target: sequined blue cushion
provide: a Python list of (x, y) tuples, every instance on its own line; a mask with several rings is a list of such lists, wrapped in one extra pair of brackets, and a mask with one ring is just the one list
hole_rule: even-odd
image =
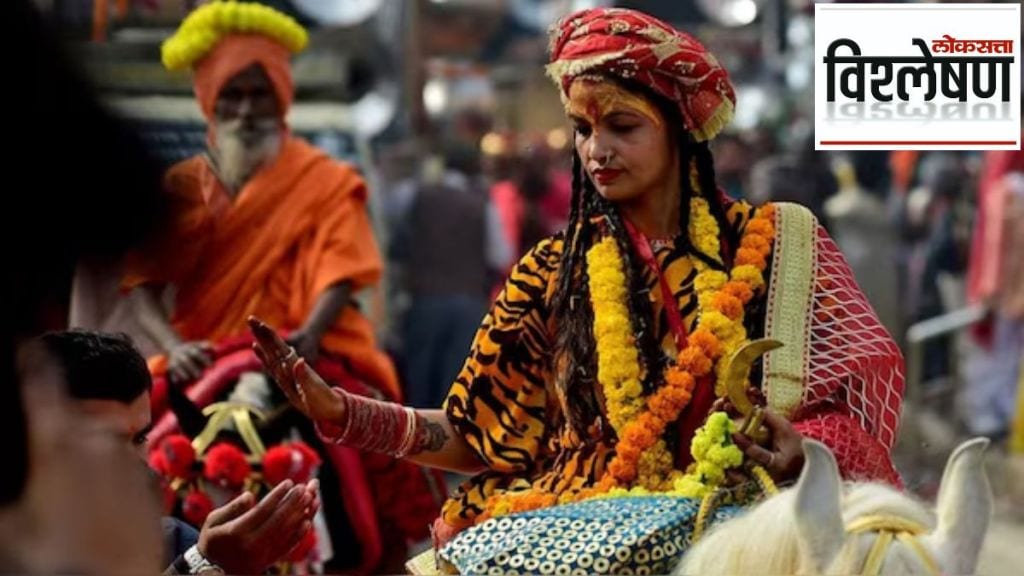
[[(499, 575), (530, 574), (580, 575), (595, 574), (665, 574), (670, 573), (691, 543), (693, 528), (700, 506), (700, 500), (665, 496), (649, 496), (592, 500), (495, 518), (462, 532), (439, 551), (439, 558), (462, 574)], [(738, 506), (720, 506), (708, 520), (710, 525), (732, 517), (743, 508)]]

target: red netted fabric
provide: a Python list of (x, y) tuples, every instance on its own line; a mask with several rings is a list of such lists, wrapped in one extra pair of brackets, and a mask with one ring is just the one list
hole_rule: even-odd
[(819, 226), (817, 232), (815, 277), (812, 300), (807, 380), (801, 405), (793, 417), (794, 424), (804, 435), (820, 440), (832, 448), (843, 474), (849, 479), (886, 481), (898, 485), (900, 480), (892, 467), (889, 452), (896, 438), (904, 389), (904, 362), (899, 348), (879, 320), (858, 286), (843, 255), (824, 229)]
[(829, 446), (836, 458), (838, 466), (844, 478), (853, 481), (883, 481), (902, 489), (902, 482), (892, 463), (889, 450), (862, 428), (855, 418), (832, 409), (802, 419), (793, 423), (796, 430), (806, 437), (815, 439)]

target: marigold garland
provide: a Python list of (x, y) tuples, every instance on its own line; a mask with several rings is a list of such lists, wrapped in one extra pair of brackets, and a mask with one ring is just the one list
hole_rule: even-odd
[(679, 497), (702, 498), (713, 492), (724, 483), (726, 476), (725, 471), (741, 466), (743, 459), (743, 452), (731, 441), (731, 435), (737, 428), (725, 412), (715, 412), (709, 416), (706, 422), (696, 433), (691, 442), (691, 453), (694, 458), (694, 464), (691, 472), (678, 476), (669, 489), (653, 491), (643, 486), (638, 486), (631, 488), (616, 487), (594, 497), (604, 498), (638, 496), (650, 495), (656, 493)]
[[(700, 281), (695, 280), (699, 309), (697, 338), (689, 338), (685, 347), (678, 353), (675, 364), (666, 370), (665, 385), (654, 392), (647, 400), (648, 411), (629, 423), (619, 438), (616, 456), (610, 464), (608, 471), (617, 486), (630, 486), (640, 475), (638, 484), (652, 490), (665, 489), (680, 478), (671, 468), (671, 459), (663, 456), (664, 444), (660, 439), (668, 425), (676, 420), (691, 398), (697, 380), (716, 370), (716, 394), (724, 395), (722, 371), (725, 365), (718, 359), (730, 356), (747, 338), (743, 320), (743, 301), (723, 291), (729, 281), (744, 283), (744, 279), (731, 277), (723, 282), (723, 275), (698, 258), (693, 260)], [(764, 270), (774, 234), (773, 208), (769, 205), (758, 210), (745, 229), (739, 249), (756, 253), (760, 260), (752, 265), (737, 258), (736, 267), (753, 266), (760, 277)], [(692, 245), (721, 263), (720, 229), (705, 198), (693, 198), (691, 202), (690, 234)], [(669, 462), (666, 468), (653, 468), (644, 463), (652, 461)], [(763, 252), (748, 247), (757, 245), (763, 248)], [(600, 357), (602, 343), (598, 339), (598, 353)], [(598, 307), (595, 302), (595, 320), (598, 316)], [(608, 406), (609, 414), (613, 415), (613, 407)], [(748, 236), (757, 236), (757, 240), (750, 240)], [(751, 296), (755, 288), (750, 286)], [(651, 450), (653, 456), (645, 456)]]
[(589, 250), (586, 256), (592, 305), (594, 312), (594, 334), (598, 357), (597, 376), (602, 386), (611, 425), (620, 436), (624, 433), (625, 424), (635, 418), (642, 408), (642, 404), (639, 400), (642, 392), (639, 356), (635, 343), (626, 300), (627, 282), (623, 271), (624, 264), (613, 239), (605, 237)]
[(305, 29), (290, 16), (259, 3), (226, 1), (208, 3), (191, 12), (184, 20), (176, 33), (166, 40), (161, 47), (162, 63), (171, 71), (188, 69), (207, 54), (225, 35), (242, 33), (259, 34), (268, 36), (281, 44), (294, 54), (303, 50), (308, 42), (308, 35)]
[[(714, 372), (716, 395), (724, 396), (723, 359), (730, 356), (748, 339), (744, 323), (744, 307), (765, 284), (764, 272), (774, 238), (774, 206), (768, 204), (758, 209), (745, 227), (732, 268), (728, 273), (715, 269), (699, 258), (691, 259), (698, 273), (693, 283), (698, 303), (698, 325), (664, 375), (664, 384), (645, 399), (642, 392), (640, 364), (626, 302), (627, 286), (622, 258), (613, 239), (604, 237), (586, 252), (598, 362), (598, 378), (604, 397), (609, 420), (619, 437), (615, 455), (602, 478), (593, 486), (562, 497), (535, 488), (491, 496), (477, 522), (492, 517), (605, 495), (635, 495), (656, 492), (695, 497), (702, 496), (724, 481), (724, 471), (742, 462), (742, 453), (731, 442), (731, 421), (722, 413), (713, 414), (694, 438), (692, 448), (695, 465), (688, 475), (673, 469), (673, 458), (661, 436), (689, 403), (697, 380)], [(722, 263), (719, 227), (705, 198), (692, 198), (688, 235), (694, 247), (717, 262)]]

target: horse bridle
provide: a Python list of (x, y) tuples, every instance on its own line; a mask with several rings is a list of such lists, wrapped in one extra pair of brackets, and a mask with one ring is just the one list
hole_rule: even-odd
[(846, 525), (846, 532), (850, 534), (858, 534), (876, 532), (878, 535), (870, 550), (860, 573), (863, 576), (879, 576), (887, 552), (893, 541), (897, 540), (911, 548), (925, 565), (932, 576), (939, 576), (941, 572), (938, 562), (932, 554), (918, 541), (918, 536), (927, 533), (927, 528), (917, 522), (889, 515), (869, 515), (857, 519)]

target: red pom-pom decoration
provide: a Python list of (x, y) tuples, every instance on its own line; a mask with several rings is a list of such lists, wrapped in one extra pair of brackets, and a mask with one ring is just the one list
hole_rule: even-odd
[(307, 560), (310, 554), (315, 547), (317, 542), (315, 530), (310, 528), (296, 546), (287, 555), (286, 560), (293, 563)]
[(265, 482), (270, 486), (275, 486), (286, 479), (290, 479), (296, 483), (307, 483), (311, 478), (322, 461), (317, 453), (305, 443), (297, 442), (281, 444), (270, 448), (263, 457), (263, 472)]
[(243, 452), (236, 446), (226, 443), (221, 443), (212, 447), (206, 454), (204, 460), (204, 477), (220, 486), (234, 489), (241, 488), (251, 472), (251, 468)]
[(183, 502), (182, 507), (182, 514), (185, 520), (197, 528), (201, 527), (214, 508), (214, 504), (208, 495), (197, 490), (193, 490), (188, 493)]
[(154, 448), (148, 455), (148, 466), (162, 476), (167, 477), (169, 468), (164, 452), (158, 448)]
[(162, 440), (158, 449), (163, 455), (163, 459), (166, 466), (165, 474), (175, 478), (186, 478), (190, 476), (196, 456), (190, 440), (185, 435), (175, 434)]

